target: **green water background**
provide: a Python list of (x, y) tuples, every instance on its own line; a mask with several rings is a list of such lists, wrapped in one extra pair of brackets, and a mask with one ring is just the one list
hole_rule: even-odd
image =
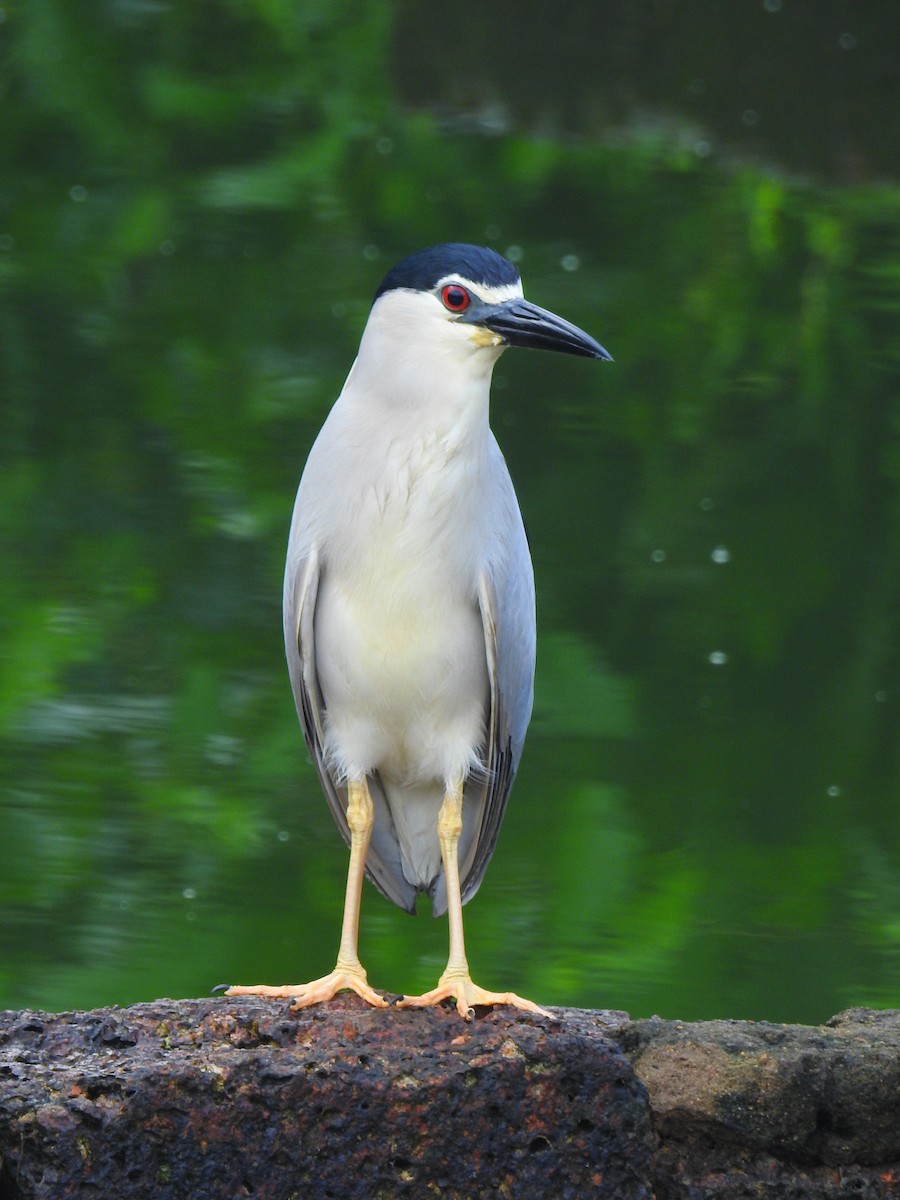
[[(519, 351), (497, 366), (492, 413), (529, 528), (538, 584), (539, 660), (534, 721), (496, 854), (465, 919), (475, 979), (540, 1000), (686, 1018), (721, 1016), (817, 1021), (850, 1004), (900, 1005), (900, 129), (896, 1), (757, 0), (462, 7), (346, 0), (166, 4), (155, 0), (33, 0), (0, 8), (0, 1006), (61, 1009), (205, 993), (217, 982), (300, 982), (329, 969), (336, 947), (347, 858), (303, 749), (282, 658), (279, 603), (288, 518), (305, 454), (350, 365), (376, 283), (400, 256), (438, 240), (485, 242), (517, 258), (529, 297), (589, 329), (616, 357), (610, 367)], [(446, 960), (446, 922), (403, 915), (366, 887), (361, 947), (372, 983), (398, 993), (430, 987)]]

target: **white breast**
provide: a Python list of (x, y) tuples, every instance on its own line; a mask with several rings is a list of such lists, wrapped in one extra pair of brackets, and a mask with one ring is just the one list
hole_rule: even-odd
[(354, 374), (322, 429), (308, 461), (297, 499), (297, 525), (291, 537), (316, 544), (322, 567), (315, 618), (316, 664), (327, 712), (327, 750), (331, 764), (340, 778), (358, 777), (374, 770), (406, 787), (436, 780), (440, 788), (467, 775), (483, 746), (489, 688), (483, 630), (477, 602), (479, 572), (483, 569), (491, 503), (488, 466), (487, 377), (447, 403), (436, 382), (428, 392), (432, 404), (375, 410), (353, 393)]

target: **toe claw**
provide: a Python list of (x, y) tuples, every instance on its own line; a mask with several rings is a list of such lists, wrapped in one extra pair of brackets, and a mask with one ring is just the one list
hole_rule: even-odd
[(535, 1004), (511, 992), (505, 993), (489, 992), (477, 986), (469, 976), (454, 972), (441, 978), (436, 988), (419, 996), (403, 996), (398, 1003), (400, 1008), (437, 1006), (447, 1001), (455, 1002), (455, 1007), (460, 1017), (470, 1024), (474, 1019), (476, 1006), (490, 1007), (500, 1005), (507, 1005), (548, 1017), (553, 1015)]
[(227, 989), (226, 996), (254, 995), (277, 999), (291, 999), (290, 1012), (296, 1012), (312, 1005), (332, 1000), (340, 990), (351, 989), (372, 1007), (387, 1008), (389, 1003), (368, 985), (364, 970), (339, 966), (328, 975), (307, 984), (278, 986), (256, 985), (250, 987), (232, 986)]

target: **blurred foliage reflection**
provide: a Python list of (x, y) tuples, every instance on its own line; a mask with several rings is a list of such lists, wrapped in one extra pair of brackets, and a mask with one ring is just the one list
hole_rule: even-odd
[[(779, 169), (718, 143), (695, 109), (611, 68), (607, 87), (578, 59), (568, 82), (573, 117), (557, 101), (563, 64), (498, 114), (488, 89), (444, 79), (441, 56), (465, 36), (464, 20), (431, 45), (438, 85), (412, 50), (426, 40), (402, 6), (265, 0), (183, 6), (43, 0), (4, 12), (0, 200), (0, 515), (6, 566), (0, 584), (0, 1005), (70, 1007), (203, 992), (221, 980), (301, 981), (329, 968), (337, 938), (346, 857), (302, 748), (280, 651), (280, 573), (290, 507), (306, 451), (351, 362), (373, 289), (386, 268), (408, 251), (439, 240), (485, 241), (520, 259), (528, 295), (595, 333), (617, 358), (608, 369), (521, 352), (504, 357), (496, 373), (493, 421), (516, 481), (535, 556), (541, 630), (535, 720), (497, 853), (467, 920), (475, 976), (542, 1001), (678, 1015), (817, 1020), (850, 1003), (900, 1004), (900, 333), (900, 194), (884, 119), (858, 154), (817, 152), (795, 111), (786, 146), (753, 142)], [(445, 923), (409, 919), (366, 889), (363, 950), (372, 983), (399, 991), (430, 986), (445, 957)], [(852, 113), (881, 111), (892, 4), (870, 2), (852, 50), (873, 56)], [(729, 61), (716, 68), (685, 34), (684, 78), (706, 80), (704, 95), (727, 95)], [(527, 19), (507, 46), (530, 63), (552, 31)], [(780, 4), (734, 5), (736, 22), (776, 19)], [(812, 59), (783, 81), (782, 104), (819, 70)], [(663, 4), (640, 37), (664, 45), (670, 24)], [(823, 167), (829, 183), (800, 179), (786, 167)], [(624, 7), (616, 34), (630, 46)]]

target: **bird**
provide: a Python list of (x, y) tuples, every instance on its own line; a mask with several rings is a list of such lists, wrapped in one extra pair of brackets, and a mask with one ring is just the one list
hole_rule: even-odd
[(488, 421), (492, 368), (507, 347), (531, 347), (611, 362), (611, 355), (581, 328), (525, 300), (519, 270), (489, 247), (447, 242), (410, 254), (388, 272), (377, 289), (352, 368), (310, 451), (299, 485), (290, 530), (284, 578), (283, 609), (286, 656), (300, 725), (327, 802), (350, 852), (340, 943), (334, 971), (307, 984), (231, 986), (225, 994), (289, 997), (295, 1010), (329, 1000), (347, 988), (378, 1009), (390, 1002), (370, 985), (357, 949), (363, 876), (387, 898), (413, 914), (421, 892), (431, 897), (433, 916), (448, 915), (449, 961), (435, 988), (420, 995), (400, 995), (398, 1008), (425, 1007), (452, 1000), (461, 1017), (471, 1021), (476, 1006), (506, 1006), (551, 1015), (515, 992), (491, 992), (473, 983), (465, 951), (462, 906), (476, 893), (491, 857), (517, 769), (532, 708), (536, 637), (534, 577), (529, 547), (510, 473)]

